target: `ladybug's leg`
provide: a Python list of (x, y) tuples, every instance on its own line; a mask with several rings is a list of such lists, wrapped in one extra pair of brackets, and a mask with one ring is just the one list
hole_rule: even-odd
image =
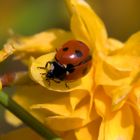
[(58, 83), (62, 82), (60, 80), (52, 79), (54, 82)]
[(36, 68), (43, 69), (47, 69), (44, 67), (38, 67)]
[(48, 65), (48, 64), (52, 64), (52, 62), (50, 61), (48, 61), (45, 66), (46, 67), (38, 67), (36, 68), (42, 69), (46, 69)]
[(70, 88), (66, 82), (65, 83), (66, 88), (70, 89), (68, 88)]
[(54, 63), (50, 61), (48, 61), (45, 66), (46, 69), (48, 66), (49, 63), (50, 65)]
[(46, 75), (46, 73), (39, 73), (42, 75)]
[(50, 79), (46, 78), (47, 83), (48, 81), (48, 86), (52, 85), (51, 84)]

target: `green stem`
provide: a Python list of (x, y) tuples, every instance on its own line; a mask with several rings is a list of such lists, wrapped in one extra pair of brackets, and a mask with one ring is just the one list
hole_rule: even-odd
[(62, 140), (52, 132), (49, 129), (42, 125), (42, 123), (40, 122), (31, 115), (24, 109), (20, 106), (5, 93), (2, 91), (0, 91), (0, 104), (2, 105), (10, 111), (20, 119), (26, 124), (30, 127), (40, 135), (44, 138), (48, 140)]

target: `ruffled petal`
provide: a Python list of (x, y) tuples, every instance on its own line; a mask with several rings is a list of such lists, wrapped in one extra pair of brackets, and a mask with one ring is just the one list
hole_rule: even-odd
[(130, 106), (125, 105), (125, 106), (121, 108), (122, 109), (116, 112), (111, 112), (107, 114), (106, 115), (103, 120), (100, 127), (99, 135), (98, 140), (132, 140), (134, 132), (134, 122), (132, 112), (130, 108), (128, 107)]
[[(73, 103), (70, 98), (71, 98), (75, 97), (70, 95), (75, 93), (60, 93), (55, 92), (55, 96), (52, 91), (47, 90), (44, 88), (38, 85), (34, 86), (33, 85), (29, 85), (27, 86), (20, 86), (16, 88), (16, 92), (13, 97), (14, 100), (28, 111), (38, 119), (42, 122), (44, 123), (44, 119), (46, 124), (50, 126), (50, 128), (54, 129), (55, 130), (57, 129), (61, 131), (64, 130), (68, 130), (82, 126), (97, 118), (97, 115), (94, 108), (92, 108), (92, 112), (89, 113), (90, 104), (90, 100), (89, 95), (86, 95), (85, 98), (81, 97), (81, 98), (78, 102), (73, 101)], [(14, 123), (15, 125), (17, 124), (17, 120), (15, 120), (15, 122), (12, 121), (12, 125)], [(66, 127), (62, 126), (62, 123), (66, 124)], [(52, 125), (52, 121), (53, 123), (55, 125)], [(56, 128), (56, 124), (58, 124), (57, 126)], [(76, 90), (75, 92), (76, 95)], [(58, 115), (60, 116), (55, 116)]]
[(69, 130), (71, 131), (67, 131), (65, 132), (61, 135), (64, 140), (77, 140), (75, 135), (74, 130)]
[(136, 107), (139, 113), (140, 109), (140, 82), (136, 83), (133, 87), (133, 91), (132, 89), (130, 96), (129, 94), (129, 101), (131, 101), (131, 102), (135, 107), (135, 109)]
[(122, 72), (132, 72), (137, 70), (140, 66), (140, 57), (136, 56), (132, 56), (125, 54), (126, 55), (121, 55), (119, 52), (117, 55), (109, 56), (105, 58), (106, 63), (110, 65), (118, 70)]
[(140, 32), (138, 32), (131, 36), (121, 49), (119, 49), (116, 53), (116, 54), (109, 56), (105, 58), (105, 61), (112, 66), (121, 71), (137, 71), (135, 70), (139, 69), (140, 65), (140, 48), (139, 50), (140, 42)]
[(126, 101), (130, 92), (133, 87), (133, 85), (139, 78), (140, 59), (139, 54), (140, 34), (139, 32), (138, 32), (128, 39), (128, 41), (122, 46), (124, 47), (118, 45), (118, 50), (113, 51), (107, 56), (105, 56), (105, 55), (98, 59), (96, 65), (95, 79), (97, 84), (99, 85), (103, 85), (106, 92), (112, 99), (112, 103), (114, 110), (119, 109)]
[[(42, 87), (38, 85), (25, 85), (27, 86), (23, 85), (25, 86), (20, 86), (16, 87), (16, 92), (14, 93), (12, 98), (20, 105), (24, 108), (34, 116), (42, 122), (44, 122), (45, 117), (51, 114), (49, 113), (51, 112), (44, 111), (40, 111), (39, 113), (34, 110), (33, 111), (30, 107), (35, 104), (43, 104), (50, 101), (55, 99), (56, 98), (58, 99), (60, 96), (60, 94), (57, 94), (53, 95), (53, 92), (45, 89), (45, 88)], [(14, 123), (18, 123), (16, 122), (11, 122)]]
[(139, 84), (140, 86), (140, 81), (138, 82), (134, 85), (132, 90), (127, 101), (127, 105), (128, 104), (132, 107), (133, 111), (133, 116), (134, 114), (135, 121), (138, 127), (139, 125), (140, 127), (140, 88)]
[(94, 120), (98, 117), (94, 108), (92, 108), (92, 113), (91, 111), (89, 115), (90, 102), (89, 104), (89, 98), (84, 98), (77, 106), (74, 110), (70, 104), (70, 98), (72, 98), (67, 95), (69, 94), (65, 94), (65, 96), (50, 102), (51, 103), (41, 104), (40, 104), (32, 106), (32, 109), (39, 111), (42, 110), (50, 111), (55, 115), (52, 115), (46, 118), (46, 122), (47, 126), (48, 126), (54, 130), (61, 131), (65, 131), (73, 129), (84, 126), (85, 125), (93, 120)]
[(90, 48), (98, 51), (99, 52), (106, 52), (106, 45), (107, 35), (106, 30), (104, 26), (104, 25), (100, 19), (91, 8), (85, 1), (75, 0), (70, 0), (69, 3), (70, 6), (73, 12), (71, 20), (71, 28), (73, 33), (77, 39), (82, 41), (86, 43)]
[(109, 96), (111, 97), (112, 101), (112, 110), (114, 111), (120, 109), (124, 104), (124, 102), (125, 104), (127, 100), (129, 95), (132, 88), (132, 86), (127, 85), (123, 85), (118, 87), (111, 86), (113, 87), (109, 86), (111, 87), (108, 86), (104, 86), (105, 93)]
[(103, 88), (99, 88), (96, 92), (95, 97), (95, 107), (97, 112), (103, 119), (103, 120), (100, 127), (99, 136), (98, 140), (116, 140), (120, 139), (127, 140), (132, 140), (133, 135), (134, 131), (134, 121), (132, 111), (129, 106), (125, 104), (121, 109), (117, 111), (113, 111), (112, 108), (112, 103), (110, 98), (106, 95), (102, 89)]
[(67, 93), (68, 94), (63, 95), (65, 94), (60, 94), (60, 97), (57, 99), (50, 101), (52, 102), (47, 102), (44, 104), (36, 104), (32, 106), (31, 105), (31, 109), (40, 111), (41, 110), (47, 111), (47, 110), (52, 112), (54, 114), (65, 116), (69, 116), (71, 114), (72, 110), (70, 102), (69, 94)]
[(97, 119), (94, 121), (93, 121), (85, 126), (81, 128), (75, 130), (75, 133), (77, 140), (87, 140), (85, 139), (92, 140), (97, 140), (98, 138), (99, 128), (101, 121), (100, 117), (99, 119)]
[[(37, 109), (48, 110), (54, 113), (55, 114), (57, 114), (65, 116), (71, 115), (71, 114), (75, 109), (76, 111), (76, 107), (83, 101), (89, 100), (89, 98), (87, 97), (89, 97), (88, 93), (82, 90), (76, 90), (69, 93), (66, 93), (60, 94), (58, 99), (52, 101), (44, 104), (37, 104), (30, 107), (33, 109)], [(86, 113), (85, 114), (86, 116)]]
[[(60, 47), (67, 41), (73, 39), (72, 33), (64, 31), (65, 30), (57, 29), (53, 29), (51, 30), (47, 30), (49, 31), (39, 33), (35, 35), (27, 37), (16, 37), (9, 40), (5, 45), (5, 46), (9, 46), (11, 43), (12, 45), (17, 50), (15, 51), (16, 59), (21, 59), (28, 63), (28, 61), (31, 55), (32, 56), (37, 57), (43, 54), (48, 53), (54, 51), (55, 51), (55, 49)], [(4, 55), (4, 57), (8, 57), (3, 54), (0, 56)]]
[[(131, 70), (127, 68), (128, 69), (120, 69), (116, 67), (111, 65), (112, 64), (107, 63), (107, 58), (104, 58), (104, 61), (102, 58), (98, 58), (97, 63), (96, 61), (95, 74), (95, 80), (97, 85), (115, 86), (119, 86), (124, 84), (128, 84), (130, 83), (132, 79), (130, 79), (130, 72)], [(113, 62), (112, 59), (111, 61)], [(116, 62), (115, 60), (114, 63)], [(120, 62), (122, 62), (121, 60)]]
[(139, 127), (136, 123), (135, 127), (135, 131), (134, 135), (133, 140), (138, 140), (140, 137), (140, 125)]
[(107, 45), (106, 45), (108, 49), (109, 52), (108, 55), (111, 55), (115, 52), (123, 47), (124, 45), (122, 42), (116, 39), (112, 38), (108, 38), (107, 41)]
[(74, 117), (75, 118), (63, 116), (53, 116), (55, 117), (50, 117), (46, 118), (46, 125), (50, 127), (51, 129), (59, 131), (66, 131), (78, 128), (84, 125), (85, 124), (83, 119), (79, 118), (78, 116), (78, 118)]
[(119, 53), (122, 55), (138, 56), (140, 56), (140, 46), (139, 48), (140, 44), (140, 31), (136, 33), (131, 36), (126, 42), (124, 46), (120, 51)]
[(9, 44), (5, 44), (4, 46), (0, 51), (0, 62), (2, 62), (3, 61), (14, 53), (16, 49), (14, 45), (11, 43), (7, 43)]
[(86, 97), (87, 95), (88, 97), (88, 92), (87, 92), (83, 90), (73, 90), (75, 91), (71, 91), (70, 94), (70, 101), (72, 109), (73, 109), (74, 111), (77, 106), (81, 101), (82, 99), (83, 101)]
[(139, 38), (139, 33), (137, 33), (131, 37), (123, 47), (123, 48), (118, 50), (115, 54), (110, 54), (110, 56), (103, 56), (97, 60), (96, 67), (96, 74), (95, 72), (96, 83), (100, 85), (118, 86), (123, 85), (129, 86), (133, 81), (133, 80), (139, 76), (140, 58), (138, 55), (131, 55), (131, 53), (127, 52), (127, 46), (131, 46), (132, 43), (132, 50), (128, 50), (131, 52), (137, 49), (134, 49), (134, 47), (139, 48), (138, 46)]
[(109, 113), (109, 110), (111, 110), (111, 98), (110, 100), (109, 96), (106, 95), (104, 89), (100, 86), (97, 88), (96, 88), (94, 96), (95, 108), (98, 114), (103, 118), (105, 117), (105, 115)]

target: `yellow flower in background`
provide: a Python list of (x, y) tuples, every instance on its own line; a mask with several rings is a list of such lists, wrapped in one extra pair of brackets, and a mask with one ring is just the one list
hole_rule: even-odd
[[(31, 37), (16, 38), (9, 40), (5, 46), (12, 46), (16, 58), (20, 59), (28, 65), (30, 76), (34, 83), (29, 79), (25, 81), (24, 85), (20, 85), (16, 86), (16, 92), (13, 98), (42, 122), (42, 123), (50, 128), (65, 140), (126, 140), (136, 140), (139, 138), (140, 122), (140, 82), (139, 78), (140, 74), (140, 32), (133, 35), (124, 43), (107, 36), (106, 30), (102, 22), (87, 3), (82, 0), (69, 0), (68, 3), (72, 13), (71, 18), (71, 32), (67, 32), (59, 29), (54, 29), (47, 32), (40, 33)], [(41, 75), (42, 71), (37, 68), (45, 65), (47, 61), (51, 61), (54, 57), (55, 49), (61, 47), (66, 42), (72, 39), (80, 40), (89, 46), (93, 59), (93, 64), (91, 69), (87, 75), (76, 81), (69, 83), (70, 88), (68, 90), (63, 81), (59, 84), (51, 81), (51, 87), (47, 84)], [(1, 61), (12, 54), (6, 52), (6, 56), (3, 49), (0, 54), (4, 54), (0, 59)]]

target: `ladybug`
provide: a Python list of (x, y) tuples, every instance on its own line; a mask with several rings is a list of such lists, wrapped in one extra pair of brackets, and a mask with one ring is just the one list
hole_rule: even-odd
[[(50, 85), (50, 80), (52, 80), (58, 83), (62, 82), (60, 81), (65, 81), (66, 88), (67, 87), (68, 87), (66, 83), (67, 82), (71, 81), (76, 80), (86, 75), (90, 68), (92, 63), (92, 56), (90, 55), (90, 51), (87, 45), (80, 41), (76, 40), (71, 40), (67, 42), (66, 42), (62, 47), (57, 50), (56, 51), (55, 57), (53, 61), (48, 61), (46, 64), (45, 68), (42, 69), (47, 69), (48, 67), (48, 65), (50, 65), (49, 70), (45, 73), (45, 77), (46, 79), (49, 83)], [(43, 67), (38, 67), (41, 68)]]

